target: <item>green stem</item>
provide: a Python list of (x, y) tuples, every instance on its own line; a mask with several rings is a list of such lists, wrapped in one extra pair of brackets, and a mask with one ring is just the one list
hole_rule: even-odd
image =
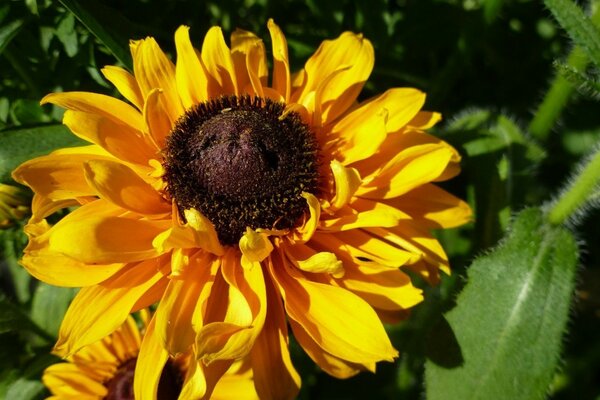
[[(563, 109), (566, 105), (574, 89), (572, 84), (559, 74), (557, 74), (551, 86), (535, 114), (528, 128), (529, 132), (535, 137), (541, 140), (545, 140), (559, 117)], [(567, 65), (568, 65), (579, 71), (584, 70), (589, 62), (588, 58), (583, 50), (580, 46), (575, 46), (567, 58)], [(591, 18), (592, 24), (600, 28), (600, 7), (598, 7)]]
[(560, 198), (550, 211), (548, 217), (549, 222), (556, 225), (562, 224), (587, 202), (600, 181), (600, 148), (593, 155), (577, 177), (564, 194)]

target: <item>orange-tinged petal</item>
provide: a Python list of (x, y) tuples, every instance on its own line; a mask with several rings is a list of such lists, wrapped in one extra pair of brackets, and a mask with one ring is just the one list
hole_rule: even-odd
[[(239, 94), (235, 69), (230, 50), (225, 42), (221, 28), (216, 26), (210, 28), (204, 39), (201, 52), (201, 58), (209, 75), (216, 81), (220, 88), (219, 94), (223, 95), (230, 94)], [(211, 96), (216, 94), (209, 93)]]
[(53, 229), (49, 241), (49, 250), (66, 255), (80, 261), (91, 264), (98, 263), (133, 262), (156, 257), (161, 254), (153, 247), (152, 242), (157, 235), (167, 229), (170, 222), (164, 221), (150, 221), (116, 217), (95, 216), (88, 218), (84, 218), (70, 222), (60, 221)]
[(260, 399), (271, 400), (295, 399), (301, 386), (301, 379), (291, 362), (288, 345), (288, 335), (287, 324), (280, 296), (273, 287), (271, 281), (267, 278), (267, 315), (264, 327), (257, 338), (251, 351), (250, 357), (254, 375), (255, 387)]
[(149, 37), (145, 39), (137, 41), (132, 41), (130, 45), (132, 53), (133, 59), (134, 74), (137, 80), (143, 96), (147, 97), (153, 89), (161, 89), (164, 94), (164, 106), (169, 119), (173, 123), (183, 114), (184, 110), (179, 97), (175, 73), (175, 66), (167, 57), (153, 38)]
[(325, 350), (332, 355), (347, 361), (358, 363), (370, 363), (385, 360), (391, 361), (398, 355), (397, 351), (393, 348), (381, 323), (375, 312), (366, 302), (350, 292), (342, 288), (310, 281), (284, 264), (272, 267), (271, 273), (275, 278), (280, 288), (288, 316), (297, 322), (306, 330), (307, 334)]
[(272, 43), (273, 65), (273, 70), (272, 87), (279, 93), (280, 93), (286, 103), (289, 102), (291, 90), (291, 81), (289, 67), (288, 48), (286, 39), (280, 28), (276, 25), (272, 19), (269, 19), (267, 24), (270, 34)]
[[(232, 399), (241, 400), (258, 400), (263, 398), (257, 395), (251, 373), (250, 375), (235, 373), (231, 373), (227, 372), (217, 383), (211, 396), (211, 400), (228, 400)], [(181, 400), (185, 400), (187, 397), (180, 397)]]
[(268, 75), (264, 43), (254, 33), (240, 29), (236, 29), (231, 36), (231, 56), (235, 71), (235, 75), (237, 79), (237, 87), (242, 90), (251, 84), (254, 89), (254, 94), (263, 97), (262, 86), (266, 85), (267, 75)]
[(117, 162), (105, 160), (93, 160), (84, 164), (85, 176), (90, 186), (94, 188), (100, 196), (125, 209), (138, 213), (146, 215), (168, 214), (171, 210), (171, 204), (164, 199), (147, 183), (142, 179), (131, 169), (123, 164)]
[(192, 106), (208, 99), (208, 83), (206, 73), (196, 52), (191, 43), (189, 35), (189, 26), (180, 26), (175, 33), (175, 41), (177, 54), (176, 73), (177, 88), (183, 104), (186, 109)]
[(85, 92), (65, 92), (63, 93), (52, 93), (47, 95), (41, 100), (41, 104), (51, 103), (70, 110), (102, 115), (120, 124), (125, 124), (138, 131), (142, 131), (144, 126), (141, 114), (134, 108), (128, 104), (115, 98), (101, 94)]
[(165, 98), (163, 90), (158, 88), (157, 89), (153, 89), (148, 92), (144, 106), (143, 113), (147, 129), (147, 131), (152, 138), (157, 147), (160, 149), (164, 148), (166, 144), (166, 139), (171, 130), (173, 121), (169, 119), (166, 107), (164, 103)]
[(155, 324), (156, 316), (152, 318), (146, 330), (141, 346), (136, 365), (133, 386), (135, 399), (142, 400), (156, 400), (160, 378), (164, 367), (169, 357), (168, 353), (164, 348), (159, 336), (155, 331)]
[(422, 130), (426, 130), (432, 127), (436, 124), (442, 119), (442, 115), (438, 112), (420, 111), (412, 120), (407, 123), (407, 128), (412, 129)]
[(351, 213), (346, 214), (336, 218), (326, 219), (322, 220), (320, 227), (322, 230), (333, 231), (342, 231), (367, 227), (391, 227), (396, 226), (399, 221), (405, 219), (410, 219), (409, 215), (391, 206), (378, 202), (371, 201), (364, 199), (358, 198), (353, 201), (351, 206), (345, 208), (344, 210), (351, 210)]
[(302, 195), (307, 201), (310, 216), (305, 222), (302, 227), (298, 228), (297, 232), (299, 236), (298, 239), (301, 242), (308, 242), (315, 232), (317, 228), (320, 218), (321, 211), (321, 207), (318, 199), (313, 195), (307, 192), (303, 192)]
[(305, 329), (298, 323), (291, 319), (289, 322), (296, 340), (313, 361), (323, 370), (334, 377), (341, 379), (347, 379), (367, 369), (360, 364), (349, 362), (333, 355), (323, 350), (316, 341), (312, 339)]
[(67, 110), (64, 115), (63, 122), (73, 133), (83, 139), (98, 145), (114, 156), (125, 161), (146, 165), (149, 159), (155, 156), (157, 151), (156, 147), (144, 136), (142, 132), (134, 129), (127, 125), (115, 122), (114, 120), (102, 115), (78, 111)]
[(83, 347), (99, 340), (116, 330), (127, 318), (133, 306), (140, 296), (164, 276), (165, 261), (158, 259), (152, 259), (143, 262), (127, 266), (110, 278), (99, 285), (82, 288), (71, 304), (62, 322), (57, 343), (54, 349), (60, 354), (66, 356), (74, 353)]
[(371, 43), (361, 35), (345, 32), (336, 39), (324, 41), (314, 55), (307, 61), (304, 69), (306, 74), (306, 82), (299, 96), (292, 96), (293, 101), (304, 103), (302, 100), (311, 92), (316, 90), (320, 83), (326, 80), (329, 76), (342, 67), (349, 68), (331, 79), (323, 92), (320, 101), (323, 106), (323, 124), (334, 120), (351, 106), (362, 89), (372, 70), (374, 63), (374, 52)]
[(117, 66), (106, 66), (100, 70), (105, 78), (113, 84), (122, 95), (140, 110), (142, 110), (144, 102), (142, 94), (136, 79), (135, 77), (126, 70)]

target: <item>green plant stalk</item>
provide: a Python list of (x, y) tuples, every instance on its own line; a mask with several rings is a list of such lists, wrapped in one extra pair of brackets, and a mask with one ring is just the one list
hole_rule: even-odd
[(548, 220), (551, 224), (558, 225), (563, 223), (585, 204), (593, 194), (600, 180), (600, 148), (593, 155), (577, 177), (552, 208), (548, 215)]
[[(557, 73), (554, 81), (536, 112), (528, 128), (529, 132), (535, 137), (541, 140), (545, 140), (559, 117), (563, 109), (566, 105), (574, 89), (573, 85), (562, 76)], [(580, 71), (584, 70), (589, 62), (588, 58), (583, 50), (580, 46), (575, 46), (567, 58), (567, 65), (575, 69)], [(600, 7), (598, 7), (590, 19), (595, 27), (600, 27)]]

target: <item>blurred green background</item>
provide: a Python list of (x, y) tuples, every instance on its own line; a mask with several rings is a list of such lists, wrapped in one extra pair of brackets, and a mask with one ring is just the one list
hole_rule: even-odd
[[(415, 308), (410, 321), (388, 329), (402, 356), (393, 364), (379, 364), (377, 375), (366, 373), (342, 382), (319, 371), (294, 343), (293, 358), (303, 380), (301, 399), (423, 398), (423, 363), (429, 355), (429, 338), (440, 328), (441, 312), (449, 309), (464, 280), (465, 267), (477, 256), (498, 242), (513, 212), (527, 205), (549, 201), (581, 158), (600, 140), (600, 110), (597, 100), (575, 92), (555, 128), (547, 135), (531, 135), (527, 128), (555, 75), (553, 60), (563, 59), (573, 45), (539, 0), (405, 0), (271, 1), (265, 0), (175, 1), (110, 0), (84, 3), (116, 41), (125, 46), (128, 40), (154, 35), (164, 50), (174, 56), (173, 34), (181, 23), (191, 26), (192, 41), (198, 49), (209, 26), (220, 25), (227, 34), (237, 27), (256, 32), (270, 47), (266, 21), (272, 17), (287, 36), (293, 70), (299, 69), (324, 39), (337, 37), (344, 29), (362, 33), (374, 43), (376, 58), (375, 69), (361, 96), (367, 98), (391, 87), (413, 86), (428, 93), (426, 108), (443, 113), (444, 121), (433, 131), (458, 148), (464, 156), (463, 174), (443, 187), (469, 201), (476, 211), (476, 223), (438, 235), (451, 258), (455, 273), (436, 288), (427, 288), (427, 301)], [(0, 180), (13, 185), (7, 172), (24, 159), (76, 141), (58, 127), (62, 113), (59, 108), (38, 105), (42, 96), (53, 91), (83, 90), (118, 95), (98, 70), (118, 61), (65, 6), (74, 3), (45, 0), (0, 0)], [(0, 398), (37, 399), (47, 395), (39, 382), (41, 370), (58, 359), (49, 354), (62, 314), (75, 291), (50, 287), (33, 281), (16, 263), (25, 241), (22, 218), (1, 230), (0, 311)], [(599, 212), (590, 210), (578, 227), (582, 252), (581, 267), (562, 363), (549, 393), (552, 399), (598, 399), (600, 395), (600, 233)], [(57, 131), (41, 141), (35, 129), (50, 126)], [(23, 141), (15, 145), (15, 131)]]

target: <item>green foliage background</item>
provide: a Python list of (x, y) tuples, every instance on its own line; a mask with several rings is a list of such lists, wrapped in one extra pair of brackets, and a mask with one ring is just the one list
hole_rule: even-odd
[[(533, 293), (547, 293), (563, 282), (559, 296), (549, 297), (557, 306), (545, 311), (551, 318), (547, 330), (525, 324), (515, 335), (524, 351), (542, 337), (537, 359), (547, 375), (531, 395), (524, 395), (528, 382), (523, 382), (522, 398), (541, 398), (545, 392), (552, 399), (600, 399), (600, 247), (599, 212), (591, 207), (579, 211), (577, 220), (569, 220), (582, 254), (577, 262), (575, 240), (566, 228), (552, 228), (536, 210), (520, 214), (515, 232), (496, 253), (492, 251), (510, 224), (511, 216), (526, 206), (540, 206), (559, 196), (572, 171), (600, 141), (597, 67), (588, 64), (583, 50), (566, 59), (574, 45), (541, 0), (402, 0), (276, 1), (272, 0), (170, 1), (119, 0), (101, 1), (1, 0), (0, 5), (0, 183), (12, 183), (8, 172), (25, 159), (79, 143), (60, 126), (62, 111), (55, 107), (38, 105), (42, 96), (53, 91), (83, 90), (118, 95), (98, 71), (105, 65), (128, 65), (127, 40), (154, 35), (164, 50), (174, 55), (173, 33), (180, 24), (190, 25), (193, 43), (199, 48), (209, 26), (220, 25), (227, 34), (237, 27), (254, 31), (268, 43), (267, 19), (273, 17), (287, 36), (293, 70), (298, 69), (324, 39), (337, 37), (344, 29), (362, 33), (375, 44), (376, 67), (361, 97), (366, 98), (392, 87), (409, 86), (428, 92), (426, 108), (442, 112), (445, 121), (433, 131), (455, 146), (464, 156), (463, 173), (443, 187), (469, 201), (475, 211), (475, 222), (459, 229), (438, 233), (450, 257), (454, 272), (435, 289), (418, 282), (427, 292), (426, 301), (415, 308), (410, 321), (387, 328), (402, 356), (393, 364), (380, 364), (376, 375), (366, 373), (345, 381), (336, 380), (319, 371), (297, 345), (292, 344), (294, 361), (303, 379), (301, 399), (422, 398), (427, 385), (427, 398), (467, 398), (448, 387), (466, 385), (465, 377), (477, 375), (477, 365), (469, 370), (468, 357), (478, 345), (477, 337), (494, 337), (493, 327), (474, 316), (493, 312), (496, 304), (510, 306), (512, 300), (505, 294), (516, 288), (533, 259), (542, 253), (544, 275), (559, 267), (560, 279), (533, 285)], [(23, 220), (0, 232), (0, 399), (38, 399), (47, 395), (39, 380), (43, 368), (59, 360), (49, 354), (65, 309), (75, 292), (35, 282), (16, 263), (26, 241), (22, 232)], [(554, 113), (536, 111), (559, 70), (562, 74), (564, 100)], [(444, 315), (456, 305), (457, 296), (467, 281), (467, 267), (480, 255), (468, 277), (470, 284), (458, 301), (464, 305)], [(454, 371), (462, 362), (466, 368), (460, 374), (446, 376), (444, 371)], [(532, 120), (544, 115), (551, 130)], [(502, 399), (509, 392), (501, 392), (480, 398)], [(540, 251), (547, 245), (556, 248), (556, 254)], [(586, 12), (593, 14), (595, 4), (585, 4)], [(461, 343), (465, 328), (470, 341)], [(490, 281), (491, 271), (502, 271)], [(520, 246), (515, 237), (532, 246)], [(541, 316), (533, 312), (531, 320)]]

